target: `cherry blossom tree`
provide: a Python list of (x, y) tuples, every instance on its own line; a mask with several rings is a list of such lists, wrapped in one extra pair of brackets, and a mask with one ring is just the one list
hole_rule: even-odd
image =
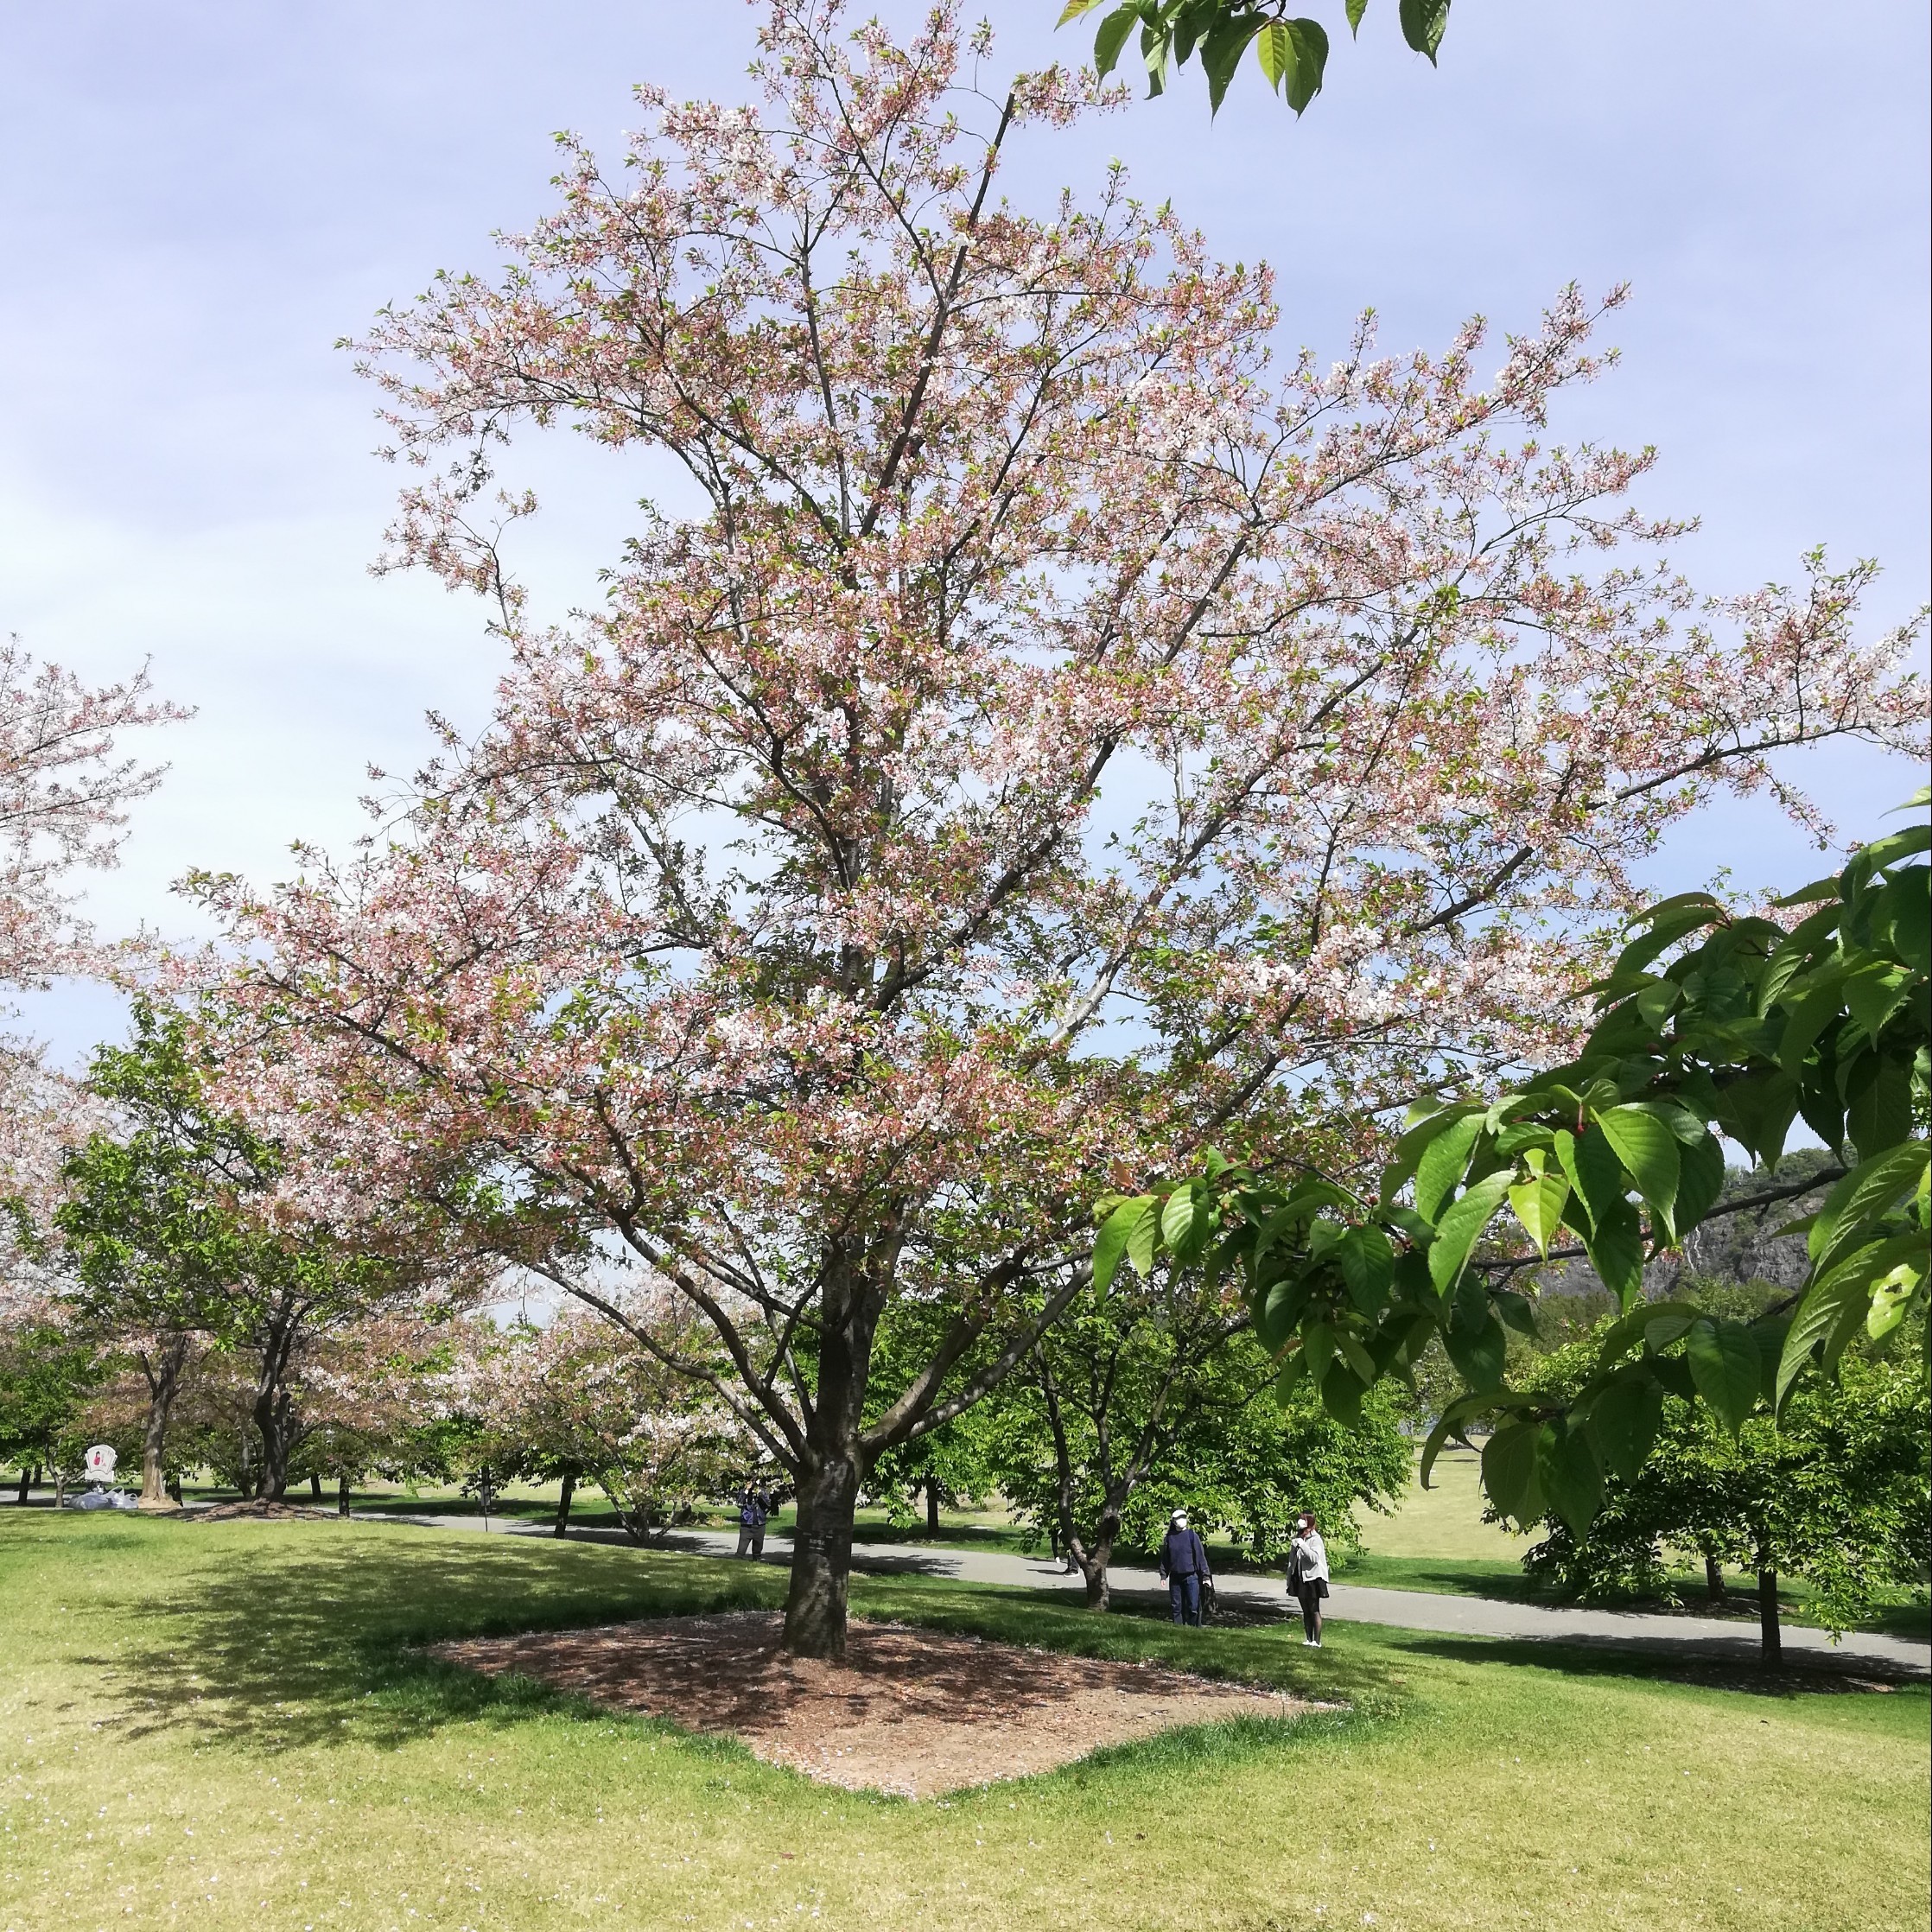
[[(128, 807), (156, 788), (163, 772), (119, 752), (127, 731), (179, 719), (187, 714), (154, 697), (147, 670), (118, 684), (92, 688), (60, 666), (36, 662), (16, 638), (0, 642), (0, 1019), (12, 1016), (4, 1001), (12, 989), (45, 986), (55, 976), (92, 970), (99, 963), (86, 929), (75, 915), (70, 883), (76, 872), (113, 866), (127, 828)], [(46, 1067), (34, 1042), (0, 1030), (0, 1195), (41, 1221), (59, 1193), (58, 1173), (62, 1143), (85, 1129), (73, 1084)], [(5, 1287), (34, 1294), (42, 1288), (24, 1251), (12, 1244), (0, 1260)]]
[[(1604, 367), (1596, 308), (1573, 289), (1481, 378), (1479, 321), (1438, 355), (1382, 356), (1366, 319), (1336, 364), (1280, 353), (1270, 272), (1219, 262), (1171, 210), (1135, 201), (1117, 171), (1092, 196), (1027, 213), (999, 192), (1007, 152), (1102, 105), (1092, 82), (1055, 71), (977, 92), (992, 48), (943, 6), (905, 47), (813, 0), (775, 0), (762, 36), (763, 107), (674, 104), (653, 88), (620, 176), (568, 142), (557, 210), (508, 248), (500, 279), (453, 276), (379, 320), (364, 347), (412, 483), (391, 554), (487, 594), (511, 661), (489, 728), (448, 747), (367, 847), (271, 893), (202, 880), (237, 941), (238, 994), (283, 1043), (290, 1104), (328, 1110), (337, 1158), (378, 1183), (436, 1149), (487, 1167), (566, 1288), (617, 1320), (596, 1282), (613, 1250), (702, 1314), (721, 1354), (660, 1350), (730, 1406), (797, 1484), (800, 1513), (786, 1630), (796, 1651), (840, 1651), (855, 1497), (876, 1459), (958, 1416), (1007, 1372), (1088, 1280), (1093, 1190), (1187, 1161), (1212, 1139), (1245, 1156), (1288, 1159), (1309, 1121), (1369, 1149), (1376, 1110), (1560, 1038), (1643, 856), (1713, 788), (1777, 790), (1772, 753), (1829, 737), (1916, 742), (1923, 694), (1897, 674), (1905, 640), (1854, 636), (1864, 567), (1735, 600), (1700, 601), (1661, 557), (1675, 531), (1630, 505), (1650, 455), (1548, 440), (1551, 410)], [(683, 506), (644, 512), (597, 610), (555, 629), (534, 625), (506, 550), (531, 501), (493, 477), (513, 429), (560, 425), (681, 466)], [(884, 1386), (873, 1376), (880, 1313), (899, 1296), (940, 1310), (931, 1350)]]
[(143, 1506), (162, 1509), (168, 1427), (190, 1361), (211, 1345), (249, 1386), (245, 1408), (260, 1458), (251, 1459), (257, 1492), (267, 1501), (283, 1495), (295, 1452), (316, 1429), (343, 1420), (321, 1413), (314, 1398), (319, 1388), (353, 1389), (358, 1375), (327, 1363), (363, 1363), (362, 1381), (409, 1350), (390, 1330), (421, 1322), (441, 1305), (467, 1302), (496, 1277), (498, 1263), (478, 1257), (433, 1204), (384, 1193), (343, 1169), (327, 1142), (327, 1116), (245, 1109), (250, 1097), (272, 1090), (230, 1011), (207, 1005), (194, 1016), (138, 1004), (129, 1044), (96, 1052), (86, 1088), (110, 1118), (64, 1158), (55, 1225), (60, 1299), (77, 1321), (139, 1367), (149, 1393), (143, 1433)]
[(493, 1467), (560, 1478), (566, 1485), (556, 1526), (562, 1535), (576, 1482), (591, 1480), (608, 1497), (627, 1535), (639, 1543), (660, 1533), (697, 1499), (725, 1494), (762, 1459), (761, 1444), (713, 1390), (665, 1365), (665, 1354), (715, 1351), (715, 1339), (702, 1333), (702, 1319), (683, 1297), (662, 1293), (626, 1305), (626, 1321), (652, 1332), (659, 1352), (650, 1352), (607, 1319), (579, 1304), (568, 1305), (550, 1322), (509, 1331), (475, 1365), (473, 1403)]

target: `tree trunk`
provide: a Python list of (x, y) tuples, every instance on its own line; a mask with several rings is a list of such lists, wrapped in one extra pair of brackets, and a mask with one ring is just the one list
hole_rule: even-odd
[(312, 1500), (319, 1503), (323, 1498), (322, 1479), (319, 1472), (312, 1472), (310, 1479)]
[(263, 1453), (255, 1495), (264, 1502), (282, 1502), (286, 1496), (290, 1457), (298, 1434), (289, 1379), (302, 1318), (300, 1310), (283, 1302), (268, 1319), (262, 1336), (251, 1414)]
[(257, 1402), (256, 1420), (262, 1446), (262, 1459), (256, 1493), (259, 1500), (279, 1503), (285, 1499), (287, 1489), (289, 1445), (283, 1426), (286, 1417), (276, 1413), (277, 1408), (286, 1409), (286, 1401), (277, 1404), (272, 1394)]
[(18, 1505), (24, 1506), (28, 1501), (30, 1473), (29, 1465), (22, 1462), (19, 1471), (16, 1502)]
[(861, 1240), (845, 1236), (829, 1244), (821, 1309), (816, 1397), (805, 1433), (805, 1451), (797, 1469), (797, 1516), (785, 1628), (785, 1646), (792, 1655), (838, 1661), (844, 1654), (854, 1516), (860, 1487), (867, 1472), (863, 1439), (864, 1414), (874, 1344), (895, 1256), (866, 1249)]
[(339, 1475), (337, 1501), (339, 1516), (345, 1519), (349, 1518), (351, 1512), (351, 1487), (349, 1476), (346, 1473)]
[(142, 1488), (137, 1508), (149, 1512), (172, 1512), (177, 1506), (167, 1493), (164, 1463), (167, 1431), (189, 1345), (186, 1335), (172, 1338), (151, 1356), (143, 1350), (140, 1358), (149, 1390), (149, 1403), (143, 1429)]
[(1112, 1543), (1110, 1539), (1097, 1544), (1090, 1554), (1081, 1543), (1073, 1545), (1073, 1553), (1081, 1570), (1085, 1583), (1085, 1606), (1090, 1611), (1108, 1612), (1110, 1609), (1109, 1569)]
[(570, 1514), (576, 1478), (574, 1471), (565, 1471), (562, 1478), (560, 1498), (552, 1534), (558, 1538), (565, 1537)]
[(785, 1627), (785, 1648), (796, 1656), (838, 1660), (844, 1656), (853, 1524), (860, 1477), (855, 1458), (848, 1455), (834, 1459), (799, 1475), (792, 1559)]
[(1704, 1558), (1707, 1597), (1712, 1603), (1721, 1603), (1726, 1600), (1726, 1591), (1720, 1560), (1706, 1552)]
[(926, 1532), (929, 1537), (937, 1538), (940, 1533), (940, 1497), (937, 1484), (929, 1478), (925, 1485), (926, 1499)]
[(289, 1464), (296, 1434), (292, 1400), (282, 1375), (265, 1373), (257, 1385), (253, 1413), (256, 1429), (263, 1456), (255, 1494), (264, 1502), (281, 1502), (285, 1498), (289, 1475)]
[(1782, 1663), (1782, 1635), (1779, 1617), (1777, 1573), (1774, 1569), (1761, 1567), (1758, 1572), (1757, 1584), (1761, 1641), (1761, 1663), (1765, 1669), (1778, 1669)]

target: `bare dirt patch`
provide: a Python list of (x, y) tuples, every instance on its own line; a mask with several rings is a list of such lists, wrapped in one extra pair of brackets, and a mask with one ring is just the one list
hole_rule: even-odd
[(429, 1654), (490, 1675), (521, 1674), (613, 1707), (662, 1717), (693, 1732), (734, 1733), (757, 1757), (838, 1785), (921, 1798), (998, 1779), (1033, 1775), (1073, 1761), (1103, 1745), (1147, 1737), (1173, 1726), (1249, 1717), (1293, 1717), (1316, 1706), (1278, 1693), (1198, 1678), (1148, 1665), (1076, 1657), (898, 1624), (854, 1622), (843, 1664), (791, 1658), (780, 1649), (782, 1618), (773, 1612), (743, 1612), (435, 1644)]

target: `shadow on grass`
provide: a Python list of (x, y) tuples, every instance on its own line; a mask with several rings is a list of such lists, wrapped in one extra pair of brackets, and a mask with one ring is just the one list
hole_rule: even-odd
[(1699, 1640), (1662, 1651), (1653, 1643), (1610, 1637), (1554, 1639), (1530, 1637), (1509, 1638), (1388, 1630), (1378, 1633), (1389, 1647), (1449, 1662), (1558, 1671), (1567, 1676), (1666, 1683), (1782, 1699), (1821, 1694), (1864, 1694), (1877, 1689), (1926, 1694), (1926, 1680), (1860, 1659), (1821, 1663), (1815, 1656), (1772, 1669), (1764, 1668), (1756, 1643)]
[[(774, 1605), (782, 1595), (782, 1576), (686, 1558), (440, 1539), (334, 1533), (327, 1527), (282, 1526), (223, 1535), (219, 1566), (195, 1569), (165, 1590), (116, 1606), (118, 1649), (76, 1658), (113, 1689), (129, 1735), (181, 1728), (274, 1751), (351, 1741), (389, 1749), (442, 1724), (494, 1717), (517, 1722), (537, 1713), (591, 1715), (591, 1706), (515, 1676), (493, 1680), (423, 1656), (419, 1647), (442, 1638), (497, 1635)], [(221, 1533), (198, 1526), (169, 1526), (160, 1533), (200, 1537)]]

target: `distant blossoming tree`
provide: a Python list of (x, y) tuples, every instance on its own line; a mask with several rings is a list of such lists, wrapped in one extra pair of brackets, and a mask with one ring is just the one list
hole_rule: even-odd
[[(1010, 1369), (1087, 1280), (1092, 1189), (1222, 1145), (1278, 1153), (1308, 1117), (1369, 1118), (1455, 1065), (1488, 1070), (1548, 1038), (1660, 833), (1717, 786), (1765, 786), (1772, 752), (1829, 736), (1897, 742), (1920, 700), (1891, 686), (1900, 644), (1853, 641), (1859, 571), (1700, 609), (1624, 496), (1649, 456), (1544, 442), (1553, 401), (1598, 370), (1590, 307), (1573, 290), (1479, 382), (1476, 323), (1440, 357), (1380, 358), (1366, 322), (1337, 365), (1277, 356), (1269, 272), (1216, 263), (1200, 238), (1110, 178), (1094, 200), (1024, 213), (997, 192), (1007, 145), (1094, 106), (1090, 83), (1051, 72), (988, 101), (958, 81), (964, 48), (950, 8), (903, 48), (872, 25), (845, 39), (832, 6), (777, 0), (763, 35), (766, 109), (674, 105), (654, 89), (622, 179), (567, 143), (560, 208), (519, 239), (500, 282), (453, 276), (378, 323), (366, 346), (405, 459), (455, 464), (406, 492), (394, 554), (490, 595), (512, 658), (491, 725), (429, 772), (386, 837), (270, 895), (206, 880), (248, 956), (243, 994), (285, 1042), (291, 1091), (334, 1112), (338, 1156), (370, 1178), (453, 1149), (556, 1235), (557, 1272), (601, 1242), (702, 1315), (717, 1347), (662, 1356), (712, 1388), (791, 1475), (800, 1497), (787, 1641), (809, 1655), (842, 1648), (853, 1507), (875, 1459), (959, 1415)], [(504, 555), (490, 465), (515, 426), (561, 424), (682, 465), (691, 506), (644, 517), (597, 612), (563, 629), (537, 629)], [(931, 1350), (883, 1387), (873, 1374), (881, 1311), (904, 1295), (943, 1310)]]
[[(16, 639), (0, 641), (0, 1018), (12, 1015), (6, 997), (16, 988), (43, 986), (54, 976), (86, 971), (96, 963), (86, 930), (74, 915), (70, 883), (75, 872), (114, 865), (127, 824), (128, 807), (156, 787), (162, 771), (121, 753), (119, 742), (129, 730), (176, 720), (185, 714), (154, 698), (146, 669), (122, 683), (92, 689), (58, 665), (36, 662)], [(0, 1031), (0, 1198), (38, 1217), (57, 1195), (60, 1150), (77, 1098), (70, 1084), (47, 1069), (32, 1042)], [(3, 1266), (8, 1286), (35, 1293), (43, 1286), (12, 1251)]]
[[(559, 1516), (560, 1534), (576, 1483), (590, 1481), (605, 1491), (629, 1536), (640, 1542), (670, 1526), (681, 1510), (704, 1498), (724, 1495), (760, 1462), (761, 1446), (728, 1407), (704, 1385), (677, 1372), (611, 1321), (580, 1305), (570, 1305), (546, 1325), (521, 1327), (497, 1338), (474, 1363), (471, 1397), (485, 1452), (498, 1468), (560, 1478), (568, 1486)], [(652, 1330), (663, 1350), (701, 1352), (717, 1344), (700, 1331), (703, 1320), (683, 1297), (657, 1296), (651, 1306), (627, 1305), (626, 1320)]]

